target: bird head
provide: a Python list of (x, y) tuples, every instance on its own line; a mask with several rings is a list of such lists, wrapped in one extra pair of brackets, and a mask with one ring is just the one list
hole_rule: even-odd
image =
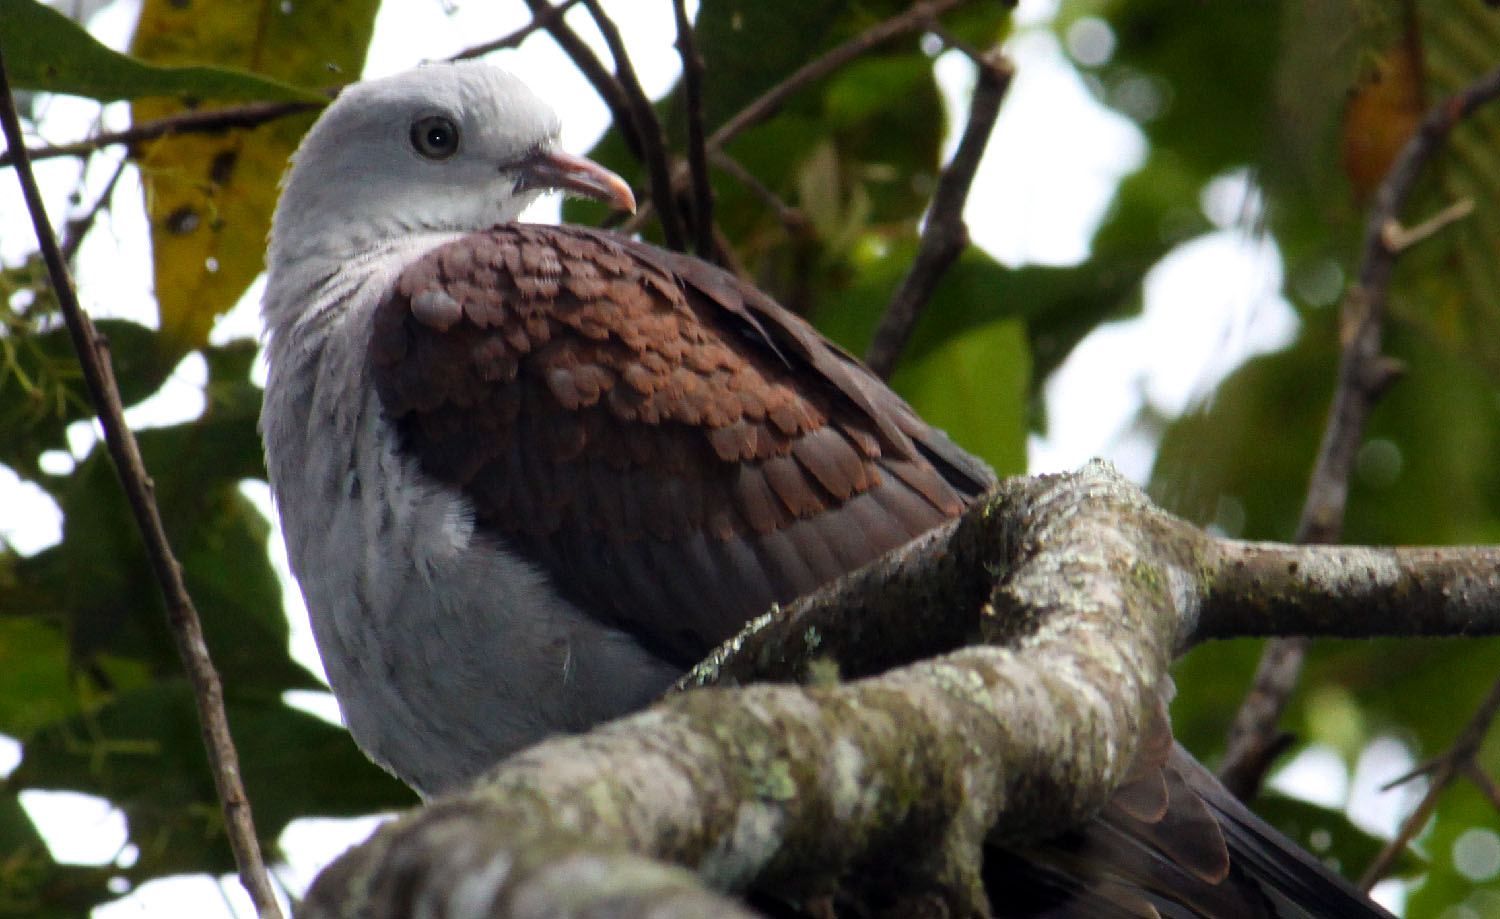
[(592, 161), (559, 150), (559, 119), (551, 107), (513, 75), (481, 62), (427, 64), (405, 73), (348, 86), (323, 113), (304, 138), (285, 177), (271, 232), (270, 260), (273, 268), (282, 260), (308, 255), (344, 259), (391, 238), (422, 231), (476, 231), (514, 219), (541, 194), (553, 190), (594, 198), (630, 211), (635, 201), (625, 181)]

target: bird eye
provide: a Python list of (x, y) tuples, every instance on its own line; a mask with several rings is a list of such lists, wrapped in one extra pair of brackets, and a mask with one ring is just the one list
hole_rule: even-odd
[(459, 131), (457, 125), (450, 119), (444, 116), (426, 116), (415, 121), (411, 128), (410, 138), (413, 148), (424, 157), (435, 160), (442, 160), (450, 157), (457, 151), (459, 140)]

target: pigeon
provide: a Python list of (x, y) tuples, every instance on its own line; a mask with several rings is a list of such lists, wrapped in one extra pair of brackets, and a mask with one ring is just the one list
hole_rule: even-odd
[[(954, 518), (996, 482), (990, 469), (929, 424), (858, 361), (751, 284), (696, 258), (598, 229), (518, 223), (522, 211), (545, 192), (579, 195), (632, 211), (635, 199), (621, 177), (559, 148), (560, 121), (548, 103), (514, 76), (481, 61), (432, 65), (347, 87), (312, 126), (291, 161), (272, 223), (263, 309), (269, 366), (261, 423), (269, 480), (327, 674), (351, 735), (368, 756), (427, 797), (456, 788), (508, 754), (554, 733), (578, 731), (647, 705), (698, 659), (774, 603), (792, 600)], [(1121, 791), (1091, 823), (1043, 846), (987, 852), (986, 870), (1000, 915), (1132, 917), (1384, 917), (1387, 913), (1243, 807), (1172, 739), (1163, 713)]]

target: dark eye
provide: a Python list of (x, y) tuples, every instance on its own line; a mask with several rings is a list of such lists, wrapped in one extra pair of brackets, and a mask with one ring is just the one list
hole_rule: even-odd
[(415, 121), (411, 127), (410, 138), (413, 148), (424, 157), (435, 160), (441, 160), (450, 157), (457, 151), (459, 140), (459, 131), (457, 125), (450, 119), (444, 116), (426, 116)]

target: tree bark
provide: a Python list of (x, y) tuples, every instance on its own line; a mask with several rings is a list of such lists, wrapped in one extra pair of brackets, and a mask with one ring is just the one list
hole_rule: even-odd
[[(737, 915), (726, 901), (698, 900), (755, 889), (802, 900), (852, 886), (880, 899), (939, 900), (950, 916), (989, 914), (978, 873), (980, 843), (987, 837), (1012, 844), (1051, 838), (1093, 816), (1121, 781), (1146, 722), (1170, 687), (1166, 669), (1174, 653), (1202, 638), (1252, 634), (1494, 634), (1500, 627), (1500, 549), (1395, 550), (1278, 546), (1219, 539), (1161, 511), (1106, 464), (1095, 462), (1073, 475), (1008, 480), (958, 521), (817, 593), (755, 621), (683, 681), (696, 688), (581, 736), (555, 738), (509, 758), (467, 790), (397, 819), (339, 860), (314, 883), (302, 916)], [(803, 685), (746, 685), (750, 680), (797, 680)]]

